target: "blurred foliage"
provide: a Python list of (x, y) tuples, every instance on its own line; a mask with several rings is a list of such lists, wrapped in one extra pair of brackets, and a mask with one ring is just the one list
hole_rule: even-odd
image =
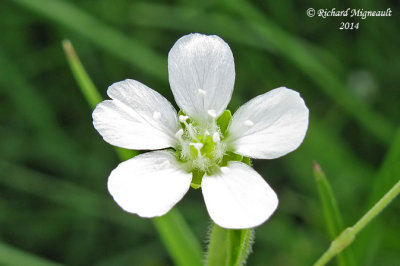
[[(119, 163), (113, 148), (102, 140), (91, 124), (91, 111), (78, 89), (63, 53), (61, 42), (66, 38), (71, 40), (94, 83), (105, 96), (106, 88), (114, 82), (129, 78), (139, 80), (174, 102), (167, 80), (167, 53), (178, 38), (190, 32), (218, 35), (228, 42), (234, 54), (237, 74), (234, 94), (230, 106), (231, 111), (256, 95), (280, 86), (292, 88), (300, 92), (310, 110), (310, 127), (304, 143), (297, 151), (277, 160), (254, 160), (254, 166), (277, 192), (280, 199), (280, 206), (270, 220), (256, 230), (255, 244), (247, 265), (309, 265), (328, 247), (330, 238), (326, 228), (316, 186), (312, 174), (312, 161), (317, 160), (329, 178), (346, 226), (352, 224), (400, 177), (400, 156), (398, 127), (400, 119), (400, 66), (399, 1), (351, 1), (344, 4), (334, 0), (321, 5), (320, 1), (308, 1), (307, 5), (290, 0), (274, 1), (196, 1), (192, 0), (158, 1), (100, 0), (96, 1), (38, 0), (2, 0), (0, 7), (0, 257), (8, 254), (42, 258), (69, 265), (159, 265), (172, 264), (150, 221), (123, 212), (113, 201), (106, 189), (107, 174)], [(397, 200), (355, 240), (352, 247), (357, 265), (400, 265), (399, 205)], [(200, 191), (191, 190), (178, 206), (199, 239), (205, 242), (210, 223)], [(308, 18), (305, 12), (309, 7), (345, 9), (349, 7), (377, 10), (392, 9), (393, 17), (372, 17), (365, 19), (332, 17), (324, 19), (320, 17)], [(341, 20), (361, 23), (358, 30), (339, 30)]]

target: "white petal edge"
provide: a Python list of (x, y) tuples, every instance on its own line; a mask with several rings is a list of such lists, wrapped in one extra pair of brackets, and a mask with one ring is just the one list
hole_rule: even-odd
[(113, 84), (108, 88), (107, 93), (112, 100), (106, 100), (98, 104), (92, 114), (94, 127), (101, 134), (105, 141), (113, 145), (129, 149), (160, 149), (170, 147), (174, 145), (174, 136), (179, 126), (176, 111), (169, 101), (157, 92), (137, 81), (128, 79)]
[(280, 157), (298, 148), (305, 136), (308, 127), (309, 117), (309, 111), (299, 93), (293, 90), (284, 87), (280, 87), (258, 96), (254, 98), (239, 108), (234, 114), (230, 125), (228, 129), (230, 134), (229, 141), (231, 141), (235, 152), (245, 156), (261, 159), (271, 159)]
[(168, 151), (153, 151), (135, 157), (119, 164), (111, 173), (108, 180), (108, 190), (118, 205), (127, 212), (138, 214), (139, 216), (149, 218), (164, 215), (184, 196), (190, 187), (192, 175), (182, 170), (172, 153)]
[(276, 209), (278, 205), (278, 199), (276, 194), (272, 189), (258, 173), (249, 166), (240, 162), (230, 162), (227, 167), (221, 167), (221, 173), (210, 176), (205, 175), (202, 180), (202, 191), (208, 212), (212, 220), (221, 227), (232, 229), (239, 229), (250, 228), (258, 226), (265, 222), (273, 213)]
[(184, 36), (179, 39), (170, 50), (168, 57), (168, 63), (169, 81), (177, 104), (186, 114), (196, 119), (206, 119), (208, 110), (214, 110), (218, 117), (225, 109), (231, 98), (234, 86), (235, 74), (234, 60), (232, 52), (228, 44), (218, 36), (214, 35), (209, 36), (196, 33)]

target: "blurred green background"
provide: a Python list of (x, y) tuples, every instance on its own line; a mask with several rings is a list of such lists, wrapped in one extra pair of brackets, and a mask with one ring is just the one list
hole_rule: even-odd
[[(319, 163), (329, 178), (346, 226), (354, 224), (400, 177), (400, 135), (396, 133), (400, 120), (400, 40), (399, 1), (332, 1), (322, 4), (315, 0), (306, 4), (288, 0), (276, 1), (205, 1), (185, 0), (133, 1), (1, 0), (0, 8), (0, 265), (30, 265), (30, 261), (6, 262), (28, 254), (68, 265), (173, 265), (172, 261), (163, 246), (150, 220), (124, 213), (109, 196), (106, 186), (108, 174), (119, 163), (113, 147), (103, 141), (92, 125), (91, 110), (81, 93), (67, 64), (61, 43), (65, 39), (71, 40), (89, 74), (105, 98), (107, 86), (114, 82), (129, 78), (138, 80), (174, 101), (167, 80), (167, 53), (177, 39), (191, 32), (218, 35), (228, 42), (234, 54), (237, 74), (233, 98), (229, 107), (233, 110), (256, 95), (280, 86), (286, 86), (300, 92), (310, 110), (310, 127), (304, 143), (298, 150), (280, 159), (254, 161), (254, 167), (276, 191), (280, 199), (280, 206), (270, 220), (256, 229), (256, 241), (247, 265), (311, 265), (330, 243), (312, 170), (313, 159)], [(359, 235), (351, 247), (356, 265), (400, 265), (399, 198)], [(177, 206), (205, 249), (210, 221), (200, 192), (192, 189)], [(361, 8), (365, 10), (392, 10), (392, 17), (349, 18), (333, 17), (307, 17), (306, 10), (311, 7), (332, 9)], [(359, 22), (359, 30), (339, 30), (342, 22)]]

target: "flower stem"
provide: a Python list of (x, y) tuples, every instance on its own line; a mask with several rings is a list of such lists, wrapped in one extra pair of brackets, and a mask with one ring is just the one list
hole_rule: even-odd
[(346, 228), (332, 243), (328, 249), (316, 262), (313, 266), (322, 266), (328, 263), (334, 256), (338, 254), (349, 245), (351, 244), (357, 234), (375, 217), (400, 193), (400, 179), (370, 210), (369, 210), (354, 226)]
[(215, 224), (214, 223), (211, 231), (206, 264), (208, 266), (241, 266), (245, 264), (248, 256), (250, 254), (252, 245), (254, 241), (254, 229), (242, 229), (238, 230), (222, 228)]

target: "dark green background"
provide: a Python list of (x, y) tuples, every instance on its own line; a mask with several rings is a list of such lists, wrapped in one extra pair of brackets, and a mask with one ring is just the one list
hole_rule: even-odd
[[(136, 79), (161, 93), (173, 102), (167, 79), (167, 55), (174, 42), (183, 35), (193, 32), (218, 35), (229, 44), (234, 54), (237, 74), (233, 98), (229, 106), (232, 111), (253, 97), (279, 86), (286, 86), (300, 92), (310, 110), (310, 127), (303, 145), (290, 155), (274, 160), (255, 160), (254, 167), (276, 191), (280, 200), (280, 206), (272, 218), (256, 230), (256, 243), (247, 265), (311, 265), (328, 246), (330, 242), (312, 173), (312, 161), (316, 160), (325, 171), (332, 185), (346, 226), (354, 224), (400, 177), (400, 138), (396, 132), (400, 119), (400, 100), (399, 79), (400, 66), (399, 1), (349, 1), (346, 5), (332, 0), (322, 5), (317, 1), (302, 3), (287, 0), (279, 1), (133, 1), (1, 0), (0, 8), (0, 242), (39, 256), (70, 265), (159, 265), (172, 264), (150, 221), (123, 212), (113, 201), (106, 188), (107, 175), (119, 163), (112, 147), (103, 141), (92, 125), (91, 110), (81, 94), (68, 66), (61, 45), (63, 38), (71, 40), (90, 76), (103, 95), (110, 84), (128, 78)], [(352, 246), (356, 265), (400, 265), (399, 205), (397, 200), (359, 235)], [(210, 223), (200, 191), (191, 190), (178, 205), (185, 218), (205, 247), (208, 228)], [(306, 10), (310, 8), (362, 8), (367, 11), (392, 9), (392, 16), (362, 19), (337, 17), (307, 17)], [(338, 30), (342, 21), (359, 23), (359, 30)], [(382, 168), (385, 157), (390, 149), (391, 154)]]

